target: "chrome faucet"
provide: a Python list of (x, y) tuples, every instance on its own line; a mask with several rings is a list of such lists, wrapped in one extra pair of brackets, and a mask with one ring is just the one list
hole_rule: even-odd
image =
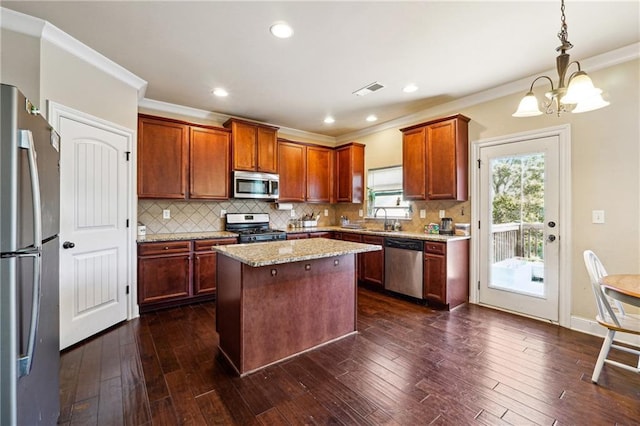
[(386, 208), (382, 207), (377, 207), (374, 212), (374, 217), (377, 217), (377, 213), (381, 208), (384, 212), (384, 221), (383, 228), (386, 232), (386, 230), (391, 230), (392, 228), (392, 224), (388, 222), (388, 217)]

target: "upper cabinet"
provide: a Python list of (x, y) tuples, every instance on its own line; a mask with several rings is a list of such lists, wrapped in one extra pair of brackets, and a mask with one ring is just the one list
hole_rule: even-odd
[(140, 115), (138, 125), (138, 151), (137, 155), (138, 163), (138, 198), (170, 198), (185, 199), (187, 192), (187, 185), (189, 146), (189, 125), (148, 117)]
[(408, 200), (451, 200), (466, 201), (468, 197), (468, 128), (469, 118), (462, 115), (457, 115), (431, 121), (400, 129), (403, 133), (403, 190), (404, 198)]
[(351, 143), (336, 148), (335, 159), (335, 193), (337, 202), (361, 203), (363, 199), (364, 175), (364, 145), (356, 143)]
[(280, 182), (279, 200), (289, 202), (330, 203), (332, 195), (333, 167), (334, 150), (330, 148), (321, 146), (304, 144), (280, 139), (278, 143), (278, 158)]
[(231, 129), (232, 151), (232, 170), (255, 171), (273, 173), (277, 173), (277, 127), (268, 126), (236, 119), (229, 119), (222, 126)]
[(278, 160), (279, 168), (278, 173), (280, 178), (279, 183), (279, 201), (294, 202), (302, 202), (306, 201), (306, 154), (307, 146), (300, 144), (282, 140), (278, 140)]
[(306, 198), (308, 202), (317, 203), (330, 203), (332, 200), (333, 190), (332, 192), (334, 155), (334, 150), (330, 148), (319, 146), (307, 146), (306, 151), (306, 164), (307, 168), (306, 179)]
[(138, 132), (138, 198), (178, 199), (201, 199), (220, 200), (229, 198), (230, 135), (228, 130), (220, 128), (193, 125), (179, 121), (143, 115), (139, 115)]
[(229, 199), (230, 175), (229, 171), (230, 157), (230, 135), (226, 129), (215, 129), (195, 127), (190, 128), (190, 173), (189, 198), (196, 199)]

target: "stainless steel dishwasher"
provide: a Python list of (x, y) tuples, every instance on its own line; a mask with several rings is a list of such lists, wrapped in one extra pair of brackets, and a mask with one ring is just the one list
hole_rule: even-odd
[(423, 298), (423, 285), (424, 245), (423, 241), (418, 240), (389, 237), (385, 239), (385, 289), (395, 292), (421, 299)]

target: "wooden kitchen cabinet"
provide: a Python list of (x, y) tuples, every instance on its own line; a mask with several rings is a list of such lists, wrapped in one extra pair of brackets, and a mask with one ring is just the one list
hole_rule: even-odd
[(138, 248), (138, 302), (142, 311), (148, 306), (184, 299), (191, 295), (191, 257), (189, 241), (178, 241), (176, 242), (157, 242), (140, 244)]
[(278, 169), (277, 142), (277, 127), (263, 125), (236, 119), (229, 119), (222, 125), (226, 128), (231, 128), (232, 152), (232, 166), (233, 170), (256, 171), (270, 173), (277, 173)]
[(306, 146), (306, 201), (312, 203), (330, 203), (332, 198), (333, 168), (334, 150), (329, 148), (318, 146)]
[(326, 238), (330, 239), (333, 237), (332, 232), (324, 231), (320, 231), (316, 232), (311, 232), (307, 235), (309, 235), (309, 238)]
[(138, 123), (138, 150), (137, 154), (138, 162), (137, 166), (138, 174), (138, 198), (148, 198), (185, 199), (187, 195), (187, 181), (189, 162), (189, 125), (159, 118), (140, 115)]
[(426, 169), (426, 150), (425, 137), (426, 131), (424, 127), (419, 128), (406, 131), (403, 135), (402, 167), (403, 175), (403, 198), (406, 200), (422, 200), (426, 199), (426, 187), (425, 183)]
[(138, 301), (141, 313), (158, 309), (212, 299), (215, 295), (217, 284), (216, 272), (217, 264), (217, 253), (210, 250), (212, 246), (224, 244), (233, 244), (237, 243), (237, 238), (217, 238), (204, 240), (183, 240), (179, 241), (142, 243), (138, 244)]
[(230, 135), (226, 129), (213, 129), (191, 126), (190, 131), (190, 159), (189, 198), (196, 199), (224, 200), (229, 198), (230, 184), (229, 180), (230, 146)]
[(468, 301), (469, 293), (469, 239), (444, 242), (425, 242), (424, 249), (424, 267), (423, 296), (428, 302), (430, 306), (441, 307), (448, 309), (452, 308)]
[(138, 141), (138, 198), (223, 200), (229, 198), (229, 187), (230, 136), (228, 130), (214, 127), (193, 125), (180, 121), (158, 117), (147, 116), (140, 114), (139, 118)]
[(236, 238), (196, 240), (193, 243), (194, 247), (193, 270), (193, 295), (196, 296), (210, 294), (215, 294), (217, 286), (217, 278), (216, 274), (217, 268), (217, 253), (212, 251), (212, 247), (220, 245), (234, 244), (238, 243)]
[[(356, 263), (357, 273), (357, 278), (359, 282), (363, 281), (364, 277), (363, 272), (363, 253), (357, 255)], [(363, 236), (360, 234), (347, 232), (343, 232), (341, 240), (345, 241), (358, 242), (362, 242)]]
[(364, 145), (356, 143), (351, 143), (336, 148), (335, 159), (335, 200), (339, 202), (362, 203), (363, 199), (364, 179)]
[(286, 235), (286, 239), (288, 240), (307, 239), (309, 238), (309, 234), (304, 232), (300, 232), (302, 233), (289, 233)]
[(361, 260), (362, 270), (362, 279), (365, 283), (372, 284), (381, 288), (385, 287), (384, 286), (384, 238), (379, 236), (362, 235), (362, 242), (366, 244), (374, 244), (383, 246), (383, 250), (379, 251), (361, 253), (362, 261)]
[(466, 201), (468, 197), (468, 125), (469, 119), (461, 114), (419, 124), (401, 129), (403, 133), (403, 197), (408, 200), (449, 200)]
[(304, 202), (306, 199), (306, 154), (307, 146), (300, 144), (282, 140), (278, 140), (278, 161), (279, 167), (278, 172), (280, 177), (279, 186), (279, 201), (288, 202)]

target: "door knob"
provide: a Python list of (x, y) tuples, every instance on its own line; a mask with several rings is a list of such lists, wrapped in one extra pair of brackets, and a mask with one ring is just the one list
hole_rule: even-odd
[(547, 240), (549, 242), (554, 242), (556, 240), (556, 236), (552, 234), (550, 235), (548, 235)]
[(62, 246), (64, 250), (65, 249), (70, 249), (75, 247), (75, 243), (69, 241), (65, 241)]

